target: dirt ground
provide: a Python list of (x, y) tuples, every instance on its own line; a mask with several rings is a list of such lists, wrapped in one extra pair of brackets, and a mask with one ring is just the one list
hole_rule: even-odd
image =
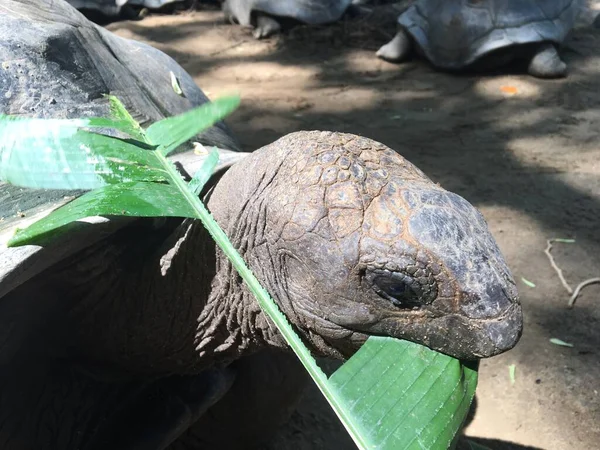
[[(378, 140), (400, 152), (446, 188), (460, 194), (482, 210), (509, 263), (519, 287), (525, 315), (525, 332), (518, 346), (509, 353), (481, 362), (477, 415), (467, 431), (469, 436), (508, 441), (524, 446), (552, 450), (600, 448), (600, 284), (585, 288), (572, 311), (566, 307), (569, 297), (544, 253), (547, 238), (575, 238), (574, 244), (556, 244), (553, 252), (568, 281), (573, 285), (600, 274), (600, 29), (579, 28), (562, 51), (571, 71), (565, 80), (543, 81), (519, 74), (453, 75), (436, 72), (420, 60), (397, 66), (375, 59), (374, 51), (394, 34), (393, 16), (378, 9), (374, 15), (325, 27), (300, 27), (274, 38), (255, 42), (249, 31), (224, 23), (220, 12), (208, 10), (170, 16), (153, 15), (141, 21), (113, 23), (107, 27), (120, 35), (148, 42), (175, 58), (211, 98), (238, 91), (243, 99), (241, 108), (227, 121), (246, 149), (256, 149), (292, 131), (317, 129), (350, 132)], [(265, 449), (350, 449), (355, 448), (317, 390), (312, 388), (291, 421)], [(548, 339), (559, 338), (572, 344), (572, 348), (553, 345)], [(516, 379), (512, 385), (507, 366), (516, 365)], [(534, 282), (535, 287), (528, 286), (521, 278)]]

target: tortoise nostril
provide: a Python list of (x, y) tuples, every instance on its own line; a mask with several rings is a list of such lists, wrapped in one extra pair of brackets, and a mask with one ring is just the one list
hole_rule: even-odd
[(462, 291), (459, 305), (462, 312), (468, 317), (476, 319), (488, 319), (502, 316), (507, 309), (514, 303), (510, 296), (508, 295), (505, 286), (498, 284), (488, 284), (486, 287), (478, 292), (470, 291)]

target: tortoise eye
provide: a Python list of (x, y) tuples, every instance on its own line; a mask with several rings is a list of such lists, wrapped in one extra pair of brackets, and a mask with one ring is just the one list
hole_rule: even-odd
[(373, 286), (376, 292), (381, 296), (389, 300), (395, 305), (399, 307), (411, 308), (420, 305), (420, 301), (419, 294), (415, 291), (411, 285), (414, 284), (414, 280), (404, 277), (404, 279), (395, 279), (398, 277), (378, 276), (373, 279)]
[(421, 281), (406, 273), (377, 269), (367, 273), (366, 278), (374, 291), (381, 297), (388, 300), (396, 306), (402, 308), (415, 308), (431, 302), (435, 296), (432, 297), (432, 286), (424, 286), (418, 281)]

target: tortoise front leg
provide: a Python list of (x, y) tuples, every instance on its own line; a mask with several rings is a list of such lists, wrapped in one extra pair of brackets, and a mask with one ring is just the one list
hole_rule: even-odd
[(391, 41), (384, 45), (377, 51), (376, 56), (387, 61), (394, 62), (401, 62), (407, 58), (410, 52), (412, 43), (410, 37), (406, 31), (401, 29)]
[(268, 37), (280, 31), (281, 30), (281, 26), (277, 20), (270, 16), (264, 14), (258, 13), (256, 19), (256, 27), (253, 33), (253, 35), (256, 39), (260, 39)]
[(266, 349), (235, 362), (230, 366), (235, 372), (235, 381), (232, 387), (224, 397), (204, 414), (196, 424), (168, 450), (206, 450), (210, 449), (247, 450), (271, 438), (279, 427), (289, 420), (299, 401), (309, 380), (308, 375), (295, 355), (279, 350)]
[(195, 376), (173, 376), (152, 382), (135, 392), (116, 409), (100, 426), (84, 450), (165, 450), (183, 434), (212, 406), (221, 399), (232, 386), (235, 376), (228, 368), (222, 370), (216, 369), (209, 369)]
[(528, 68), (528, 73), (534, 77), (543, 78), (559, 78), (567, 75), (567, 67), (566, 63), (562, 61), (555, 46), (549, 42), (540, 46), (530, 62)]

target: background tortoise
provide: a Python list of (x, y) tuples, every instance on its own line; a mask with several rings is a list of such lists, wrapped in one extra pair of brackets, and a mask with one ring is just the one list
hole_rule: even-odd
[[(201, 447), (248, 448), (289, 416), (306, 379), (294, 356), (281, 352), (286, 345), (202, 226), (195, 221), (112, 218), (74, 224), (70, 231), (43, 245), (9, 249), (0, 246), (0, 350), (2, 394), (0, 398), (0, 441), (3, 449), (152, 449)], [(397, 153), (381, 144), (355, 135), (321, 132), (298, 132), (248, 155), (240, 153), (229, 171), (217, 175), (203, 195), (214, 216), (310, 347), (317, 353), (337, 357), (350, 356), (369, 335), (390, 335), (421, 343), (460, 358), (490, 357), (516, 345), (523, 323), (514, 283), (482, 216), (466, 200), (439, 187)], [(117, 94), (139, 118), (152, 121), (207, 100), (178, 65), (155, 49), (116, 37), (90, 23), (66, 3), (48, 0), (9, 0), (0, 6), (0, 30), (11, 39), (0, 42), (2, 87), (1, 111), (43, 117), (66, 117), (107, 114), (102, 92)], [(16, 226), (33, 213), (63, 201), (55, 192), (20, 190), (18, 199), (2, 185), (2, 243)], [(236, 150), (235, 141), (221, 124), (199, 138), (208, 144)], [(168, 70), (177, 73), (186, 98), (169, 92)], [(179, 154), (184, 166), (195, 163), (193, 152)]]
[(566, 76), (567, 66), (558, 56), (557, 48), (565, 39), (573, 27), (581, 7), (581, 0), (416, 0), (398, 19), (400, 30), (393, 40), (379, 49), (376, 55), (386, 60), (398, 62), (406, 59), (414, 43), (433, 65), (442, 69), (457, 70), (476, 64), (486, 67), (502, 64), (516, 58), (528, 60), (528, 71), (532, 76), (546, 78)]
[(229, 20), (234, 20), (244, 26), (255, 26), (254, 37), (259, 38), (264, 38), (280, 30), (281, 26), (276, 17), (291, 18), (307, 24), (316, 25), (330, 23), (339, 20), (354, 0), (224, 0), (223, 11)]
[[(133, 7), (155, 9), (159, 9), (169, 4), (185, 1), (183, 0), (65, 0), (77, 9), (83, 11), (89, 17), (95, 20), (113, 19), (135, 19), (139, 17), (139, 13)], [(100, 13), (100, 18), (96, 15)]]

